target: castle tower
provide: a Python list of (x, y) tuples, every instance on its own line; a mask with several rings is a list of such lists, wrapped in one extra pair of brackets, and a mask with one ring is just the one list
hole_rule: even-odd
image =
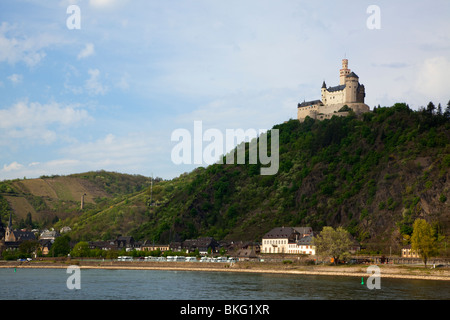
[(357, 97), (357, 92), (359, 85), (359, 77), (353, 72), (350, 73), (350, 74), (346, 76), (345, 81), (345, 85), (344, 94), (345, 96), (344, 103), (354, 103), (358, 102)]
[(349, 69), (348, 68), (348, 59), (343, 59), (342, 62), (342, 69), (340, 69), (340, 85), (344, 85), (345, 84), (345, 80), (346, 76), (350, 74), (351, 70)]
[(324, 80), (322, 85), (321, 92), (321, 96), (322, 100), (321, 100), (323, 104), (327, 104), (326, 93), (327, 89), (325, 81)]

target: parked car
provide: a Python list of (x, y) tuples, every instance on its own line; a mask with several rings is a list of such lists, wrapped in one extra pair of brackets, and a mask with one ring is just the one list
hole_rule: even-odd
[(195, 257), (187, 257), (185, 261), (188, 262), (196, 262), (197, 260), (197, 258)]

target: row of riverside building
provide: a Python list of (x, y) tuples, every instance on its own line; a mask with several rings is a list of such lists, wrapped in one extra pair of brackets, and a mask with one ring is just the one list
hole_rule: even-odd
[[(150, 241), (136, 241), (130, 236), (120, 236), (112, 240), (104, 241), (92, 241), (88, 242), (90, 249), (137, 251), (153, 251), (158, 250), (162, 252), (170, 251), (188, 253), (197, 251), (202, 255), (218, 253), (222, 249), (228, 254), (238, 257), (252, 259), (256, 258), (261, 254), (282, 254), (305, 255), (316, 255), (316, 250), (313, 244), (313, 238), (317, 233), (310, 227), (283, 227), (285, 226), (272, 229), (263, 236), (261, 242), (229, 241), (218, 241), (211, 237), (204, 237), (165, 244), (156, 244)], [(31, 231), (19, 230), (12, 230), (11, 214), (8, 225), (5, 229), (0, 218), (0, 254), (2, 250), (18, 250), (21, 243), (25, 241), (38, 241), (41, 247), (41, 251), (44, 256), (48, 254), (55, 239), (65, 232), (70, 232), (70, 228), (64, 227), (60, 232), (53, 230), (45, 230), (40, 233), (35, 230)], [(410, 245), (403, 248), (401, 254), (402, 257), (418, 257), (419, 255), (413, 251)], [(354, 253), (360, 250), (359, 244), (356, 241), (350, 249), (350, 253)], [(76, 243), (71, 243), (72, 248)]]
[[(315, 249), (312, 243), (314, 233), (311, 227), (279, 227), (271, 230), (264, 235), (261, 242), (229, 241), (218, 241), (211, 237), (204, 237), (165, 244), (156, 244), (150, 241), (136, 241), (132, 236), (120, 236), (112, 240), (102, 241), (92, 241), (88, 242), (90, 249), (137, 251), (153, 251), (158, 250), (162, 252), (170, 251), (188, 253), (198, 251), (201, 255), (218, 253), (221, 249), (230, 254), (246, 258), (257, 258), (257, 255), (267, 253), (298, 254), (315, 255)], [(11, 216), (6, 231), (0, 220), (0, 250), (18, 250), (21, 243), (25, 241), (38, 241), (41, 247), (42, 256), (48, 255), (55, 239), (65, 232), (70, 232), (70, 228), (65, 227), (60, 232), (53, 230), (44, 230), (42, 233), (37, 230), (29, 231), (12, 229)], [(69, 245), (72, 247), (77, 243), (73, 242)]]

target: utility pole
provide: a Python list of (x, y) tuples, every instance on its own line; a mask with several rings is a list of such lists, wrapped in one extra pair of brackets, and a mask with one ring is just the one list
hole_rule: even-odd
[(151, 183), (151, 196), (150, 205), (153, 206), (152, 199), (152, 194), (153, 180), (153, 174), (152, 172)]
[(84, 208), (84, 197), (86, 194), (85, 192), (81, 197), (81, 206), (80, 207), (82, 211)]

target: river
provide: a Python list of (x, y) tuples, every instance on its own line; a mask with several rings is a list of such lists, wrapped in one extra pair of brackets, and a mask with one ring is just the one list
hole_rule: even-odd
[(81, 269), (78, 278), (79, 288), (69, 289), (67, 283), (72, 274), (63, 269), (45, 269), (5, 268), (0, 270), (0, 300), (450, 300), (450, 282), (446, 281), (395, 279), (380, 279), (380, 289), (368, 289), (367, 278), (306, 275), (282, 275), (259, 273), (178, 271), (150, 270), (127, 270)]

